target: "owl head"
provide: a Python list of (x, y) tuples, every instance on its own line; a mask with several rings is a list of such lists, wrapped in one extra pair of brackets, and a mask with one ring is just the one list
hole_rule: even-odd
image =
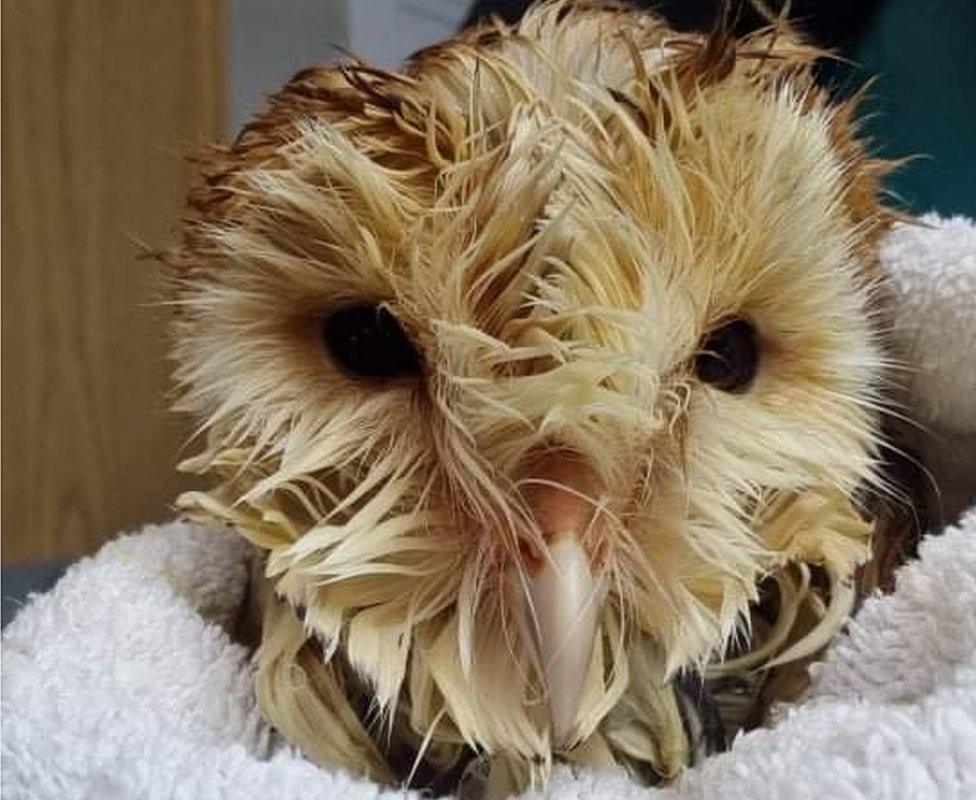
[[(678, 713), (664, 692), (674, 675), (721, 662), (734, 649), (751, 664), (806, 655), (821, 646), (849, 609), (853, 570), (868, 558), (871, 528), (856, 504), (863, 487), (879, 484), (877, 461), (883, 356), (877, 324), (875, 242), (887, 218), (875, 199), (882, 165), (867, 158), (854, 137), (850, 104), (832, 105), (809, 75), (818, 53), (778, 24), (737, 41), (721, 26), (709, 36), (677, 34), (652, 16), (608, 4), (555, 2), (538, 5), (514, 28), (494, 22), (416, 54), (399, 73), (356, 62), (299, 73), (231, 144), (207, 151), (174, 267), (179, 407), (198, 418), (205, 446), (186, 468), (217, 477), (216, 488), (183, 496), (185, 509), (230, 523), (259, 548), (274, 610), (266, 619), (259, 691), (265, 714), (315, 758), (382, 777), (392, 768), (383, 743), (399, 737), (446, 763), (463, 751), (502, 755), (542, 775), (556, 754), (586, 753), (589, 760), (640, 760), (668, 773), (667, 731)], [(761, 581), (778, 585), (778, 613), (760, 640), (749, 625)], [(797, 638), (792, 624), (806, 601), (819, 617)]]

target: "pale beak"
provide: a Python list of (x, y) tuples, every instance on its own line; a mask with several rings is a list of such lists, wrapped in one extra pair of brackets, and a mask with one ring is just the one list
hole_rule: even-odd
[(567, 748), (575, 744), (577, 714), (592, 656), (597, 624), (604, 597), (603, 586), (593, 577), (589, 558), (574, 536), (564, 535), (552, 539), (540, 569), (526, 577), (526, 601), (523, 606), (523, 632), (535, 647), (535, 655), (544, 680), (549, 707), (549, 719), (553, 748)]
[(527, 578), (527, 594), (531, 607), (529, 620), (547, 692), (553, 747), (570, 747), (574, 742), (580, 701), (591, 660), (598, 620), (604, 597), (603, 586), (593, 576), (589, 558), (573, 532), (551, 538), (539, 570)]
[(600, 492), (600, 482), (585, 461), (572, 453), (557, 451), (532, 464), (524, 481), (524, 494), (546, 549), (527, 561), (523, 576), (523, 638), (534, 650), (547, 694), (553, 748), (566, 749), (576, 744), (578, 711), (592, 658), (598, 622), (605, 596), (605, 585), (595, 577), (592, 557), (600, 538), (603, 520), (593, 500)]

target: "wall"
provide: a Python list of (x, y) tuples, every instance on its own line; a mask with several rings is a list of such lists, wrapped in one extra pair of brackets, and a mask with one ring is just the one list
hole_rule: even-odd
[(3, 0), (2, 55), (3, 262), (2, 289), (2, 557), (5, 563), (72, 557), (92, 551), (117, 531), (169, 516), (172, 499), (190, 482), (175, 473), (189, 424), (169, 415), (167, 339), (157, 263), (139, 257), (141, 244), (157, 248), (170, 242), (192, 169), (184, 158), (203, 142), (225, 134), (225, 117), (237, 128), (272, 90), (300, 68), (337, 58), (336, 44), (391, 68), (409, 53), (452, 32), (467, 13), (468, 0), (228, 0)]
[(168, 387), (165, 337), (156, 263), (139, 259), (139, 241), (155, 247), (168, 242), (191, 173), (184, 156), (201, 142), (222, 133), (225, 114), (225, 11), (221, 0), (168, 0), (164, 4), (123, 0), (4, 0), (2, 38), (2, 261), (2, 511), (2, 557), (6, 563), (75, 555), (93, 550), (113, 532), (165, 517), (181, 481), (173, 472), (188, 431), (166, 413)]
[(462, 24), (471, 6), (470, 0), (274, 0), (230, 0), (230, 83), (232, 128), (238, 128), (259, 108), (265, 96), (279, 87), (298, 70), (311, 66), (324, 65), (342, 56), (342, 51), (347, 51), (385, 68), (395, 68), (409, 55), (422, 47), (452, 35)]

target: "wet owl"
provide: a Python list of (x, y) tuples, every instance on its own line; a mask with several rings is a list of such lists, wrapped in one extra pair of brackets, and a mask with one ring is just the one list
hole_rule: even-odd
[(661, 782), (802, 685), (803, 666), (837, 632), (875, 568), (885, 535), (870, 500), (887, 486), (880, 459), (887, 364), (876, 243), (891, 216), (876, 199), (884, 163), (869, 158), (856, 137), (852, 103), (834, 104), (810, 77), (818, 52), (780, 22), (737, 40), (722, 23), (709, 35), (674, 33), (657, 17), (609, 3), (546, 2), (511, 27), (495, 20), (416, 54), (396, 73), (357, 60), (298, 73), (231, 144), (206, 150), (183, 233), (171, 259), (178, 407), (198, 419), (202, 446), (184, 468), (213, 477), (210, 488), (180, 498), (186, 513), (229, 524), (255, 545), (255, 590), (262, 617), (255, 678), (259, 708), (277, 731), (314, 761), (384, 782), (498, 796), (543, 782), (555, 763), (622, 767), (641, 780)]

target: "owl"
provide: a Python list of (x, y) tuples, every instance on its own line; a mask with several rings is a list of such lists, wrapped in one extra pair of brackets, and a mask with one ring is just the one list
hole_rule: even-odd
[(495, 20), (414, 55), (398, 73), (355, 60), (298, 73), (232, 143), (205, 151), (180, 242), (171, 255), (178, 409), (199, 421), (199, 450), (183, 467), (211, 480), (178, 500), (187, 514), (228, 524), (253, 543), (261, 625), (254, 686), (261, 711), (277, 732), (315, 762), (383, 782), (498, 797), (543, 783), (555, 764), (619, 767), (649, 784), (666, 780), (803, 688), (805, 670), (884, 571), (885, 513), (875, 499), (891, 493), (882, 463), (888, 371), (877, 241), (893, 217), (877, 200), (885, 163), (869, 158), (856, 135), (853, 102), (833, 103), (810, 75), (820, 53), (779, 21), (740, 40), (722, 22), (709, 34), (676, 33), (657, 17), (610, 3), (544, 2), (511, 27)]

